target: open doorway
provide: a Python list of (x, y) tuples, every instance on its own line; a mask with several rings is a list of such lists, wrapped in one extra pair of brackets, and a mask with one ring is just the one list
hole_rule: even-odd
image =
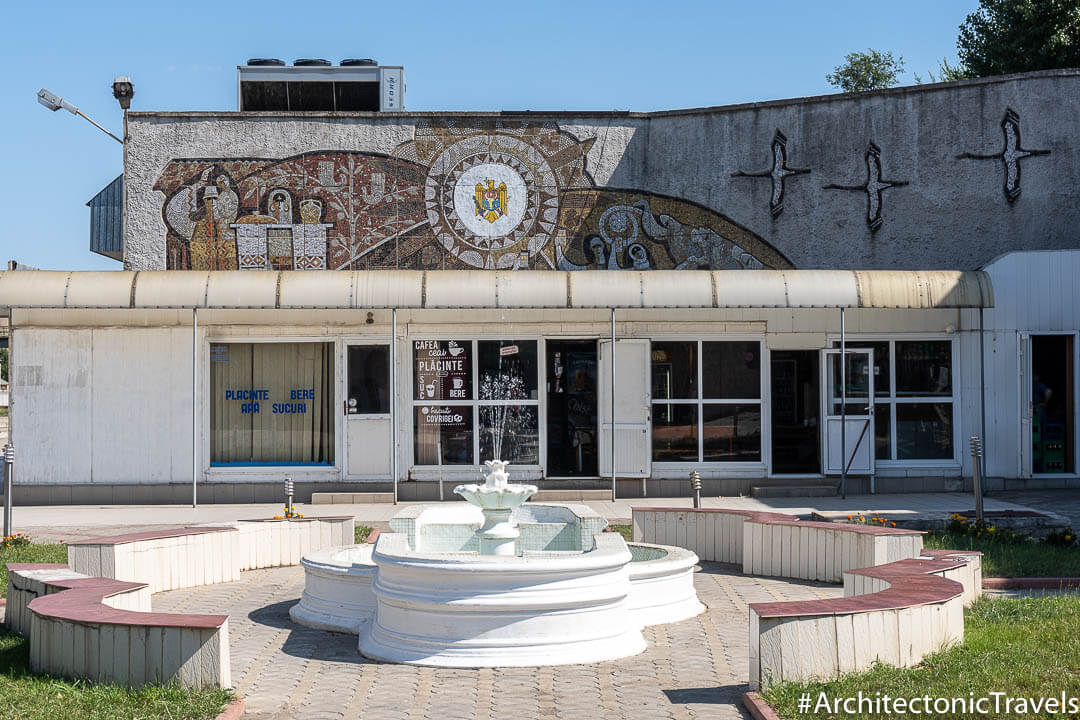
[(815, 350), (772, 350), (771, 359), (772, 473), (777, 474), (821, 474), (821, 461), (819, 376), (819, 352)]
[(598, 477), (597, 422), (597, 344), (595, 340), (547, 340), (546, 345), (546, 361), (547, 405), (546, 414), (547, 436), (547, 477)]
[(1070, 335), (1031, 335), (1032, 380), (1031, 400), (1032, 472), (1036, 474), (1074, 473), (1075, 469), (1073, 440), (1075, 431), (1073, 347), (1074, 337)]

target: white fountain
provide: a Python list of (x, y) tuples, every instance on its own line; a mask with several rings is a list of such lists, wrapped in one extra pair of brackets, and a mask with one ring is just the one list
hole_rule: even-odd
[[(454, 490), (468, 502), (407, 506), (390, 521), (392, 532), (381, 534), (376, 544), (320, 551), (302, 559), (307, 580), (301, 601), (289, 611), (294, 621), (310, 626), (359, 634), (360, 653), (375, 660), (447, 667), (537, 666), (597, 662), (629, 656), (645, 650), (641, 627), (685, 619), (703, 611), (693, 587), (694, 553), (680, 548), (627, 543), (616, 533), (602, 532), (607, 522), (585, 505), (527, 503), (537, 486), (508, 483), (507, 461), (490, 460), (483, 484), (458, 485)], [(494, 455), (499, 458), (506, 414), (492, 422)]]
[(533, 485), (509, 484), (506, 469), (508, 462), (500, 460), (490, 460), (485, 463), (488, 469), (483, 485), (471, 484), (455, 486), (454, 492), (471, 504), (480, 508), (484, 517), (484, 523), (478, 531), (480, 555), (516, 556), (516, 542), (520, 534), (512, 517), (512, 511), (537, 492), (537, 487)]

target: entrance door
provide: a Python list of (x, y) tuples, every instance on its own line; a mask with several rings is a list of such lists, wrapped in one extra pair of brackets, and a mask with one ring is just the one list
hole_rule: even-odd
[(647, 477), (650, 472), (650, 414), (651, 410), (649, 340), (628, 339), (617, 341), (615, 349), (615, 375), (613, 383), (611, 376), (611, 340), (601, 342), (600, 363), (600, 393), (599, 412), (601, 431), (599, 450), (600, 473), (605, 476), (611, 473), (611, 443), (612, 421), (611, 392), (614, 387), (614, 425), (616, 460), (615, 472), (618, 477)]
[(771, 371), (772, 473), (777, 474), (817, 474), (822, 472), (821, 459), (820, 418), (821, 414), (819, 356), (819, 350), (772, 350), (771, 354)]
[(545, 342), (546, 373), (547, 477), (594, 477), (598, 476), (597, 388), (598, 372), (596, 340), (549, 340)]
[[(847, 349), (845, 361), (846, 376), (841, 376), (841, 350), (833, 349), (822, 350), (823, 384), (826, 394), (825, 413), (825, 473), (840, 474), (845, 467), (848, 473), (859, 475), (869, 475), (874, 473), (873, 382), (873, 350), (861, 349)], [(846, 410), (842, 418), (842, 381), (846, 383)]]
[(1075, 472), (1074, 447), (1075, 426), (1074, 381), (1074, 338), (1072, 334), (1030, 335), (1030, 381), (1028, 391), (1028, 414), (1030, 433), (1030, 466), (1032, 474), (1065, 474)]
[(354, 479), (371, 478), (387, 479), (391, 473), (392, 428), (390, 374), (390, 349), (388, 344), (348, 345), (347, 352), (347, 371), (345, 404), (347, 476)]

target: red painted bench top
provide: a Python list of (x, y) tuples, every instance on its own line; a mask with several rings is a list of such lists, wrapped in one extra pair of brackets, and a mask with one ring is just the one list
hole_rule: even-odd
[(890, 587), (878, 592), (850, 597), (805, 601), (754, 603), (749, 606), (762, 618), (823, 615), (835, 615), (885, 610), (893, 610), (933, 603), (944, 602), (963, 594), (963, 587), (960, 583), (934, 574), (960, 567), (965, 563), (964, 556), (977, 555), (981, 553), (944, 550), (936, 550), (933, 558), (910, 558), (878, 566), (847, 571), (854, 574), (882, 579), (890, 583)]
[(79, 540), (68, 543), (69, 546), (82, 545), (116, 545), (142, 541), (211, 533), (236, 531), (236, 527), (224, 526), (203, 526), (201, 527), (192, 527), (147, 531)]
[(751, 522), (762, 524), (783, 525), (820, 528), (860, 534), (881, 535), (924, 535), (925, 531), (899, 528), (882, 527), (870, 524), (838, 523), (822, 521), (804, 521), (793, 515), (773, 512), (717, 508), (673, 508), (651, 507), (632, 507), (632, 511), (711, 513), (731, 514), (744, 516)]
[(105, 578), (94, 577), (88, 578), (41, 580), (45, 585), (63, 590), (35, 598), (29, 603), (28, 608), (40, 617), (71, 622), (98, 624), (209, 629), (220, 627), (226, 622), (228, 615), (216, 615), (142, 612), (114, 608), (104, 604), (104, 599), (126, 591), (146, 587), (145, 583), (135, 583)]

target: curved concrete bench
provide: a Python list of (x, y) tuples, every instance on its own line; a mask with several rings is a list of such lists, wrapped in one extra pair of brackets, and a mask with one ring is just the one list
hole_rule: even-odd
[(6, 620), (11, 627), (28, 634), (30, 645), (30, 669), (38, 672), (134, 687), (151, 682), (165, 683), (174, 680), (187, 687), (230, 686), (227, 616), (148, 612), (150, 603), (148, 585), (98, 577), (87, 577), (61, 565), (31, 565), (9, 564), (9, 594), (17, 613)]
[(632, 508), (634, 540), (684, 547), (693, 550), (702, 560), (739, 564), (745, 573), (840, 583), (846, 570), (877, 565), (920, 555), (922, 531), (872, 526), (799, 520), (796, 516), (780, 513), (721, 509)]
[(194, 586), (234, 581), (245, 570), (298, 564), (303, 554), (327, 547), (353, 544), (354, 522), (352, 515), (306, 518), (238, 521), (234, 526), (195, 527), (134, 533), (73, 542), (68, 545), (68, 558), (71, 569), (84, 574), (147, 583), (152, 593)]
[(981, 559), (977, 554), (936, 551), (936, 557), (912, 558), (845, 573), (845, 598), (790, 602), (756, 603), (750, 605), (750, 685), (754, 689), (780, 682), (832, 678), (844, 673), (868, 669), (876, 659), (900, 667), (916, 664), (926, 655), (963, 640), (965, 599), (977, 597), (981, 589)]
[(633, 508), (634, 539), (679, 545), (697, 553), (702, 559), (739, 564), (744, 573), (843, 583), (846, 597), (811, 601), (750, 604), (750, 686), (754, 688), (780, 681), (831, 678), (845, 672), (869, 668), (875, 659), (902, 666), (917, 663), (928, 653), (963, 639), (963, 607), (981, 595), (981, 555), (976, 552), (922, 549), (922, 532), (866, 525), (805, 521), (780, 513), (719, 509)]

